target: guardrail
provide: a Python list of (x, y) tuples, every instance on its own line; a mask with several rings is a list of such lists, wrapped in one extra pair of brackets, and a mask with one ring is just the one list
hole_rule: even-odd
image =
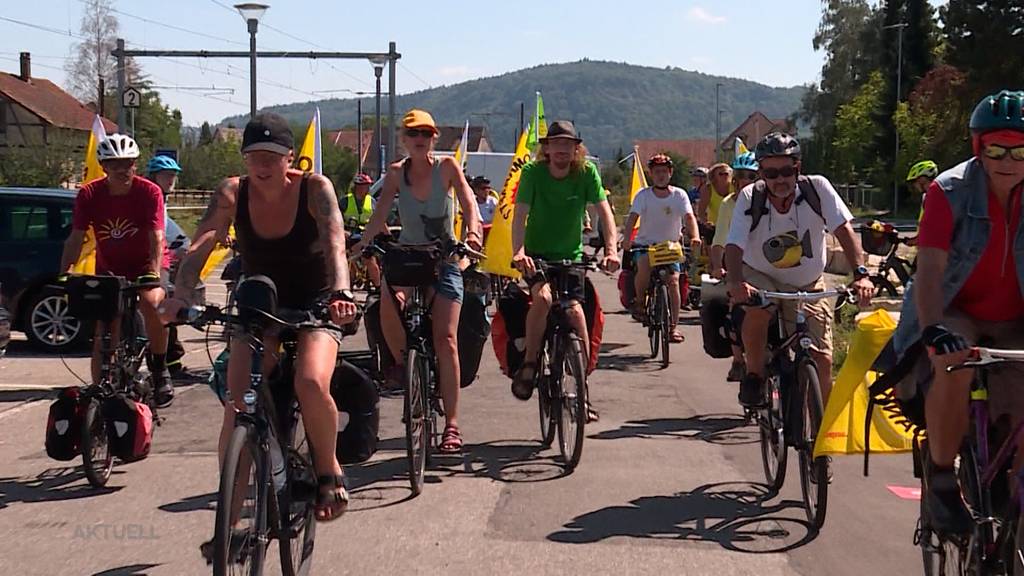
[(202, 209), (207, 207), (213, 194), (213, 190), (180, 190), (176, 189), (169, 194), (167, 201), (168, 208), (177, 209)]

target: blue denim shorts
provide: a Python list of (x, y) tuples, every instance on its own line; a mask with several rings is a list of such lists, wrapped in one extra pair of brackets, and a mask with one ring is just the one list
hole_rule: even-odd
[[(638, 266), (641, 260), (645, 260), (649, 257), (648, 253), (644, 252), (633, 252), (633, 260), (634, 264)], [(669, 266), (672, 271), (676, 273), (680, 273), (682, 269), (681, 268), (681, 264), (677, 262), (670, 265)]]
[(455, 263), (445, 262), (440, 265), (438, 272), (438, 278), (433, 287), (434, 287), (436, 294), (457, 303), (462, 303), (464, 295), (464, 286), (461, 268)]

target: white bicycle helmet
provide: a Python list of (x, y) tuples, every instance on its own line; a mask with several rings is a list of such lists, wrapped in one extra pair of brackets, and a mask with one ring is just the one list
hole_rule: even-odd
[(140, 155), (140, 150), (135, 140), (129, 136), (120, 134), (112, 134), (100, 141), (97, 147), (97, 156), (99, 161), (118, 159), (137, 159)]

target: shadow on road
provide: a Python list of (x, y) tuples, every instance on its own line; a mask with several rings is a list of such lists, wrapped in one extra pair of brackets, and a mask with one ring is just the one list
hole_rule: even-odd
[(174, 513), (192, 512), (203, 510), (215, 510), (218, 493), (214, 492), (187, 497), (176, 502), (162, 505), (157, 508), (163, 511)]
[(627, 421), (618, 429), (603, 431), (588, 437), (599, 440), (611, 440), (627, 438), (649, 438), (668, 437), (702, 441), (719, 445), (735, 445), (754, 444), (760, 442), (756, 428), (749, 427), (747, 422), (742, 416), (726, 414), (705, 414), (681, 419), (669, 418)]
[(656, 372), (662, 369), (660, 364), (651, 359), (649, 354), (645, 353), (641, 354), (619, 354), (603, 356), (599, 356), (597, 369), (611, 370), (634, 373), (641, 373)]
[(541, 482), (556, 479), (565, 475), (564, 466), (552, 455), (542, 457), (541, 452), (545, 450), (537, 441), (521, 440), (499, 440), (485, 443), (468, 445), (465, 452), (463, 472), (479, 477), (487, 477), (498, 481), (512, 483), (524, 483)]
[[(18, 502), (27, 503), (60, 501), (91, 497), (114, 493), (121, 490), (121, 486), (103, 488), (99, 489), (91, 487), (86, 480), (82, 469), (77, 466), (49, 468), (33, 478), (19, 477), (0, 477), (0, 510)], [(115, 469), (113, 475), (123, 473)], [(78, 482), (74, 487), (69, 485)]]
[[(59, 361), (59, 354), (51, 352), (45, 352), (38, 349), (34, 348), (26, 341), (11, 341), (7, 347), (6, 356), (12, 358), (26, 358), (51, 359)], [(62, 354), (66, 358), (85, 358), (89, 357), (91, 353), (88, 346), (84, 346), (79, 350), (73, 350)]]
[(802, 503), (785, 499), (773, 505), (766, 502), (773, 496), (766, 485), (746, 482), (729, 482), (703, 485), (689, 492), (683, 492), (670, 496), (652, 496), (635, 499), (629, 505), (608, 507), (579, 516), (567, 524), (563, 530), (548, 535), (549, 540), (562, 543), (592, 543), (615, 537), (712, 542), (728, 550), (760, 554), (785, 552), (809, 544), (818, 534), (805, 519)]
[(144, 576), (149, 573), (148, 570), (160, 566), (159, 564), (133, 564), (94, 573), (92, 576)]
[(54, 398), (56, 397), (57, 389), (35, 388), (26, 388), (22, 389), (6, 389), (0, 390), (0, 403), (11, 403), (31, 401)]

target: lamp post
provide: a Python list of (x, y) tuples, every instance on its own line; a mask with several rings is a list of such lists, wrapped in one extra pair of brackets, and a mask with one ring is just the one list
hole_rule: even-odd
[(256, 36), (259, 21), (262, 17), (269, 6), (265, 4), (253, 3), (241, 3), (233, 6), (240, 14), (247, 24), (248, 30), (250, 37), (250, 119), (256, 115), (257, 108), (256, 99), (256, 89), (257, 75), (256, 68), (257, 64), (256, 41)]
[(724, 85), (721, 83), (716, 83), (715, 87), (716, 125), (715, 154), (715, 161), (718, 162), (721, 158), (721, 141), (720, 133), (721, 119), (720, 96), (720, 88)]
[[(883, 27), (883, 29), (898, 29), (898, 51), (897, 74), (897, 87), (895, 105), (894, 111), (897, 111), (901, 96), (902, 64), (902, 41), (904, 28), (908, 27), (908, 23), (899, 23)], [(894, 169), (893, 176), (894, 180), (893, 203), (893, 216), (895, 217), (898, 207), (898, 192), (901, 179), (898, 174), (900, 138), (898, 127), (895, 131), (895, 147), (893, 159), (894, 163)]]
[[(370, 64), (373, 66), (376, 80), (375, 101), (376, 129), (376, 139), (378, 143), (378, 169), (377, 176), (378, 178), (384, 173), (385, 147), (382, 137), (381, 108), (381, 80), (383, 69), (388, 60), (386, 57), (380, 56), (369, 57)], [(394, 126), (390, 127), (393, 131)]]

